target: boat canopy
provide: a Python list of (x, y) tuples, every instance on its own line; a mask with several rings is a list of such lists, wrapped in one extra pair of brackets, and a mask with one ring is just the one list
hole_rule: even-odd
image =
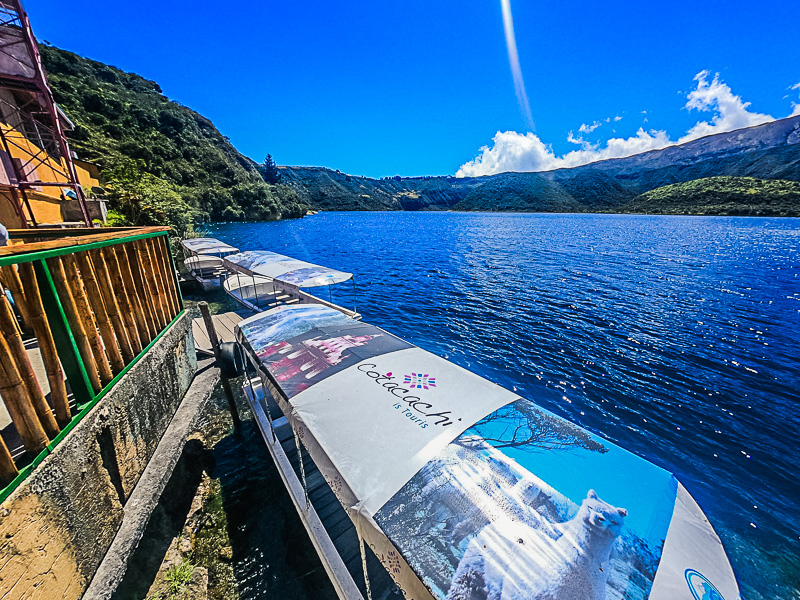
[(352, 279), (352, 274), (320, 266), (269, 251), (246, 251), (226, 257), (224, 262), (227, 269), (253, 276), (267, 277), (294, 287), (307, 288), (332, 285)]
[(239, 249), (214, 238), (195, 238), (182, 241), (183, 246), (190, 254), (197, 255), (208, 255), (222, 257), (232, 254), (238, 253)]
[(647, 598), (657, 600), (739, 599), (738, 586), (719, 538), (688, 491), (670, 473), (520, 396), (372, 325), (350, 319), (338, 311), (319, 305), (280, 306), (240, 322), (235, 331), (265, 389), (269, 391), (354, 523), (361, 539), (373, 549), (406, 597), (448, 599), (485, 597), (488, 589), (498, 597), (563, 599), (592, 598)]

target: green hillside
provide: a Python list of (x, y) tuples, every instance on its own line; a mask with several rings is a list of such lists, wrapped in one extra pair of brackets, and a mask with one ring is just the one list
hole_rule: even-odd
[(288, 186), (267, 184), (259, 174), (258, 165), (238, 152), (208, 119), (164, 96), (158, 84), (141, 77), (51, 46), (41, 45), (40, 51), (55, 98), (76, 125), (69, 135), (71, 145), (82, 159), (98, 163), (101, 167), (112, 207), (132, 224), (171, 224), (182, 233), (196, 220), (272, 220), (304, 215), (307, 208), (300, 203), (295, 191)]
[(347, 174), (322, 167), (292, 167), (280, 167), (282, 180), (295, 189), (301, 201), (316, 209), (325, 210), (437, 210), (448, 209), (463, 199), (471, 189), (470, 183), (478, 180), (447, 177), (432, 177), (390, 178), (376, 179)]
[(783, 180), (767, 180), (745, 177), (718, 176), (668, 185), (646, 192), (618, 208), (618, 212), (658, 214), (696, 214), (774, 216), (800, 216), (800, 182)]
[(508, 173), (491, 178), (482, 185), (470, 191), (464, 199), (454, 206), (454, 210), (473, 211), (543, 212), (580, 212), (585, 209), (560, 185), (535, 174), (521, 173)]

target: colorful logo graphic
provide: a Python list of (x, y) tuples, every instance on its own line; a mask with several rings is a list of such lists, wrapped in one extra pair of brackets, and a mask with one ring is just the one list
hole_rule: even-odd
[(406, 375), (403, 383), (413, 390), (414, 388), (427, 390), (431, 387), (436, 387), (436, 382), (435, 377), (433, 377), (428, 374), (423, 374), (413, 373), (410, 375)]
[(688, 568), (685, 572), (685, 578), (693, 595), (696, 600), (725, 600), (723, 596), (709, 580), (697, 571)]

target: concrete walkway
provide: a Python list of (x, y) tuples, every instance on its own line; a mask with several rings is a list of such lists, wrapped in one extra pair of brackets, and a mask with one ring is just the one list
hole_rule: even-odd
[(107, 600), (111, 598), (125, 574), (129, 558), (139, 545), (152, 513), (155, 509), (181, 455), (188, 436), (194, 432), (197, 417), (203, 411), (220, 377), (213, 359), (198, 360), (198, 371), (150, 461), (125, 505), (123, 523), (84, 595), (82, 600)]

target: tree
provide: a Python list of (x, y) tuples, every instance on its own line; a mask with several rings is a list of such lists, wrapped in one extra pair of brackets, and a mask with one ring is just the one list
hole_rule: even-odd
[(262, 164), (259, 167), (259, 171), (264, 181), (271, 184), (275, 184), (280, 181), (281, 175), (276, 164), (269, 153)]
[(143, 170), (144, 164), (141, 160), (122, 159), (109, 168), (103, 171), (103, 177), (107, 183), (111, 207), (129, 223), (133, 225), (170, 225), (181, 238), (192, 228), (195, 211), (184, 200), (172, 184)]
[(523, 451), (556, 450), (575, 447), (594, 452), (605, 453), (609, 449), (593, 439), (591, 435), (570, 422), (538, 409), (532, 402), (521, 399), (505, 406), (477, 422), (469, 431), (479, 437), (463, 436), (455, 442), (468, 448), (475, 443), (488, 443), (495, 448), (516, 448)]

